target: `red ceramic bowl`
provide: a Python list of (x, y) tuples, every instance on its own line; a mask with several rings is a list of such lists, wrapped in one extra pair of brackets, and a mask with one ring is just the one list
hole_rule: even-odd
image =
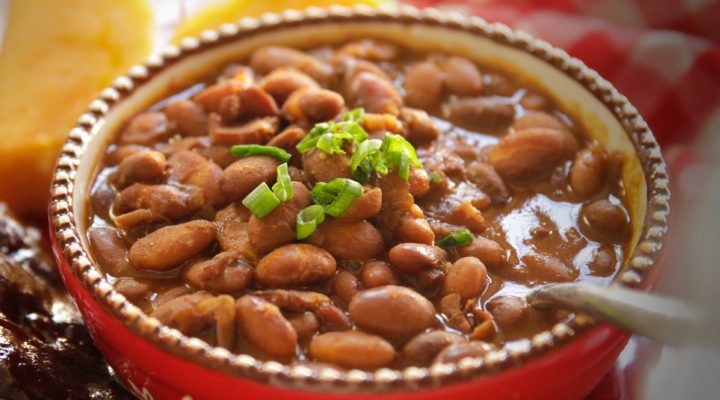
[(252, 49), (269, 44), (303, 47), (342, 42), (355, 37), (378, 37), (411, 49), (444, 51), (465, 56), (481, 64), (503, 70), (545, 90), (559, 106), (586, 127), (586, 131), (606, 147), (623, 152), (627, 160), (622, 171), (633, 228), (631, 244), (615, 283), (647, 290), (655, 280), (666, 230), (670, 196), (665, 165), (654, 137), (634, 107), (606, 81), (576, 59), (542, 41), (499, 24), (490, 24), (480, 19), (411, 8), (376, 9), (342, 7), (270, 14), (203, 32), (199, 38), (189, 38), (120, 77), (95, 100), (71, 132), (57, 163), (53, 181), (50, 208), (51, 237), (62, 275), (84, 318), (96, 343), (125, 386), (140, 397), (148, 399), (256, 398), (265, 399), (379, 398), (394, 399), (474, 398), (511, 399), (577, 399), (585, 397), (611, 366), (630, 335), (611, 327), (597, 325), (582, 315), (529, 339), (514, 342), (481, 358), (467, 358), (456, 364), (435, 365), (431, 368), (381, 369), (374, 372), (342, 371), (330, 367), (318, 369), (260, 361), (248, 355), (235, 355), (222, 348), (212, 348), (201, 340), (189, 338), (147, 316), (113, 289), (89, 254), (85, 235), (88, 219), (86, 204), (89, 186), (99, 155), (126, 118), (169, 94), (195, 82), (207, 72), (246, 56)]

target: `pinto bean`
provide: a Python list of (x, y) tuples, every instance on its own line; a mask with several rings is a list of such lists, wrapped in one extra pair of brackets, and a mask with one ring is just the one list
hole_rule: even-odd
[(398, 285), (400, 282), (398, 275), (390, 266), (387, 262), (381, 261), (370, 261), (363, 264), (360, 270), (360, 275), (363, 285), (367, 288), (371, 288), (390, 285)]
[(215, 113), (219, 112), (222, 101), (226, 98), (231, 96), (241, 90), (246, 85), (236, 80), (228, 80), (210, 86), (193, 96), (193, 100), (204, 108), (205, 111)]
[(470, 201), (465, 201), (453, 209), (445, 219), (445, 222), (466, 227), (474, 233), (479, 233), (485, 230), (485, 221), (481, 211)]
[(508, 188), (500, 176), (494, 168), (486, 163), (476, 161), (469, 164), (467, 168), (467, 175), (468, 179), (484, 192), (489, 195), (493, 203), (501, 204), (507, 202), (511, 196)]
[(159, 180), (164, 177), (166, 162), (165, 156), (161, 153), (154, 151), (139, 151), (132, 154), (120, 162), (115, 178), (116, 184), (120, 187), (124, 187), (132, 183), (141, 182), (151, 182)]
[(221, 252), (211, 259), (201, 261), (193, 264), (184, 271), (185, 280), (198, 289), (216, 293), (229, 293), (242, 291), (249, 287), (252, 282), (253, 276), (253, 270), (242, 255), (236, 252)]
[(455, 56), (451, 56), (440, 62), (440, 67), (446, 75), (444, 81), (446, 89), (452, 94), (460, 96), (470, 96), (480, 94), (483, 89), (483, 78), (475, 64), (464, 58)]
[(417, 218), (410, 216), (405, 216), (399, 220), (393, 235), (397, 241), (401, 242), (416, 243), (430, 245), (434, 242), (435, 235), (428, 222), (422, 218)]
[(362, 196), (354, 200), (348, 208), (338, 219), (345, 220), (365, 220), (373, 217), (379, 213), (382, 205), (382, 191), (378, 188), (364, 188), (364, 192)]
[(391, 336), (406, 337), (421, 332), (434, 324), (435, 309), (431, 302), (421, 295), (407, 287), (389, 285), (366, 290), (356, 295), (349, 304), (349, 312), (352, 319), (361, 328)]
[(150, 284), (130, 277), (121, 277), (115, 281), (113, 285), (116, 290), (128, 299), (135, 302), (148, 297), (152, 293), (150, 289)]
[(319, 86), (317, 82), (309, 76), (294, 68), (291, 67), (287, 68), (278, 68), (264, 78), (260, 83), (260, 87), (268, 93), (274, 98), (278, 105), (283, 105), (289, 96), (294, 92), (300, 89), (307, 87), (317, 88)]
[(434, 292), (445, 277), (445, 273), (441, 270), (437, 269), (426, 269), (418, 272), (416, 276), (416, 282), (419, 287), (424, 289), (430, 291)]
[(198, 209), (198, 205), (193, 202), (189, 194), (174, 186), (168, 185), (149, 185), (137, 183), (126, 188), (119, 193), (113, 206), (114, 210), (116, 214), (122, 214), (139, 209), (147, 209), (156, 214), (171, 220), (177, 220), (184, 219)]
[(360, 281), (351, 273), (345, 270), (340, 270), (333, 279), (331, 286), (331, 292), (346, 304), (349, 304), (353, 297), (362, 290)]
[(420, 198), (424, 196), (429, 191), (430, 187), (430, 181), (429, 176), (425, 170), (420, 168), (412, 168), (410, 172), (409, 179), (409, 189), (411, 194), (416, 198)]
[(228, 122), (266, 117), (273, 117), (279, 115), (279, 109), (273, 97), (258, 86), (245, 87), (226, 97), (221, 102), (217, 113), (222, 116), (224, 121)]
[(458, 293), (451, 293), (442, 297), (438, 305), (439, 311), (447, 317), (447, 325), (463, 333), (471, 333), (471, 325), (467, 317), (461, 304), (462, 296)]
[(404, 128), (397, 116), (390, 114), (384, 114), (366, 113), (363, 118), (362, 123), (363, 128), (366, 130), (371, 138), (384, 139), (385, 133), (388, 132), (396, 134), (400, 134)]
[(447, 261), (447, 253), (441, 248), (425, 244), (411, 243), (402, 243), (391, 248), (388, 254), (388, 259), (393, 266), (402, 272), (409, 274), (415, 274), (423, 269), (440, 269)]
[(593, 258), (588, 263), (588, 268), (592, 271), (592, 275), (599, 276), (610, 276), (615, 270), (617, 263), (617, 257), (613, 246), (605, 244), (599, 247), (593, 251)]
[(318, 332), (320, 328), (320, 324), (316, 316), (311, 312), (307, 311), (288, 319), (294, 330), (295, 330), (300, 341), (308, 340)]
[(463, 257), (454, 262), (447, 274), (442, 289), (442, 294), (459, 293), (463, 301), (476, 298), (482, 294), (487, 287), (488, 283), (487, 278), (487, 271), (485, 265), (478, 259), (474, 257)]
[(155, 309), (150, 315), (166, 325), (179, 330), (186, 334), (192, 334), (199, 333), (209, 328), (213, 325), (214, 319), (213, 310), (209, 309), (202, 310), (202, 312), (193, 312), (200, 311), (197, 307), (200, 303), (212, 297), (206, 291), (197, 292), (178, 296), (164, 302)]
[(328, 280), (336, 273), (336, 263), (331, 254), (318, 247), (306, 244), (288, 244), (274, 250), (260, 260), (256, 268), (256, 278), (261, 284), (269, 286), (282, 286), (306, 284)]
[(548, 108), (549, 104), (548, 100), (544, 97), (536, 93), (530, 92), (526, 92), (523, 96), (519, 103), (523, 108), (530, 110), (535, 110), (540, 111)]
[(209, 121), (209, 134), (211, 142), (216, 145), (255, 144), (261, 144), (265, 143), (274, 135), (278, 128), (280, 121), (278, 117), (268, 117), (258, 118), (239, 125), (227, 126), (222, 123), (222, 118), (217, 114), (210, 114)]
[(444, 72), (433, 63), (428, 61), (425, 61), (414, 64), (407, 70), (404, 83), (405, 95), (405, 99), (408, 105), (427, 110), (431, 110), (438, 106), (441, 100), (443, 85), (445, 78)]
[(170, 177), (182, 183), (194, 186), (200, 189), (204, 196), (205, 201), (215, 208), (224, 205), (226, 201), (221, 191), (220, 184), (223, 174), (223, 170), (213, 162), (191, 151), (181, 151), (172, 155), (168, 160), (168, 164), (170, 168)]
[(483, 356), (493, 348), (487, 343), (479, 341), (470, 341), (472, 342), (458, 343), (454, 343), (447, 347), (436, 356), (433, 362), (434, 364), (445, 363), (454, 364), (465, 358), (472, 357), (474, 358)]
[(126, 231), (142, 225), (149, 225), (155, 223), (166, 221), (166, 219), (150, 210), (144, 209), (139, 209), (115, 216), (112, 219), (114, 223), (117, 227)]
[(88, 238), (92, 248), (93, 255), (102, 266), (104, 271), (114, 276), (129, 276), (133, 275), (133, 268), (128, 259), (128, 245), (116, 229), (105, 227), (92, 227), (88, 229)]
[(258, 297), (251, 295), (245, 295), (236, 300), (236, 319), (240, 334), (252, 345), (268, 354), (276, 357), (287, 358), (295, 354), (298, 338), (294, 328), (282, 314), (277, 306)]
[(291, 159), (289, 162), (291, 165), (301, 167), (301, 156), (296, 147), (305, 137), (307, 133), (304, 129), (296, 125), (291, 125), (284, 129), (284, 130), (273, 137), (267, 142), (267, 145), (282, 148), (291, 154)]
[(388, 365), (395, 357), (395, 351), (392, 345), (381, 337), (357, 331), (348, 331), (344, 332), (328, 332), (317, 336), (308, 344), (308, 354), (313, 358), (319, 361), (328, 362), (350, 368), (373, 369)]
[(552, 282), (567, 282), (575, 280), (579, 273), (576, 269), (562, 262), (556, 258), (548, 255), (534, 253), (530, 253), (522, 257), (522, 260), (530, 271), (534, 271), (539, 275)]
[(395, 59), (397, 56), (399, 51), (397, 47), (393, 44), (372, 39), (359, 39), (351, 42), (341, 47), (337, 53), (351, 56), (357, 58), (375, 61), (389, 61)]
[(331, 329), (345, 330), (350, 329), (352, 325), (348, 317), (338, 308), (334, 304), (330, 298), (323, 294), (311, 291), (291, 290), (275, 289), (273, 290), (256, 291), (254, 294), (271, 302), (282, 309), (292, 312), (312, 311), (319, 319), (323, 326), (326, 330)]
[(276, 170), (279, 163), (277, 159), (269, 156), (252, 156), (239, 159), (224, 170), (220, 182), (220, 189), (227, 200), (232, 201), (236, 201), (241, 200), (245, 197), (261, 183), (272, 183), (276, 178)]
[(435, 140), (439, 135), (439, 129), (431, 117), (425, 111), (408, 107), (403, 107), (400, 112), (399, 117), (407, 126), (407, 136), (408, 140), (415, 144), (427, 142)]
[(338, 260), (355, 260), (362, 261), (379, 257), (382, 253), (384, 248), (384, 242), (381, 234), (373, 225), (366, 221), (352, 221), (333, 219), (328, 219), (321, 223), (312, 235), (306, 239), (308, 243), (318, 246), (326, 250)]
[(466, 339), (455, 333), (439, 330), (435, 330), (427, 332), (421, 333), (406, 343), (402, 350), (402, 355), (409, 361), (415, 364), (424, 364), (430, 361), (440, 352), (447, 347), (453, 344), (466, 342)]
[(201, 105), (193, 101), (185, 99), (178, 99), (169, 103), (164, 110), (166, 115), (175, 125), (180, 134), (184, 136), (202, 136), (207, 133), (208, 125), (208, 114)]
[(598, 193), (605, 186), (605, 163), (603, 153), (601, 149), (595, 147), (583, 150), (577, 153), (572, 165), (569, 178), (570, 185), (573, 191), (585, 199)]
[(315, 148), (308, 151), (302, 154), (302, 163), (304, 171), (311, 183), (324, 182), (328, 182), (333, 179), (338, 178), (352, 178), (350, 167), (350, 158), (344, 154), (328, 154), (319, 149)]
[(296, 239), (296, 234), (295, 230), (297, 214), (304, 208), (311, 204), (311, 200), (310, 193), (304, 185), (298, 182), (293, 182), (292, 184), (294, 195), (289, 201), (283, 202), (279, 205), (269, 214), (262, 218), (252, 215), (248, 224), (248, 234), (251, 244), (259, 254), (264, 254), (277, 247), (291, 242)]
[(151, 145), (167, 137), (169, 131), (167, 117), (162, 112), (146, 112), (137, 115), (131, 119), (121, 134), (120, 141), (125, 144), (147, 145)]
[(556, 130), (562, 135), (563, 141), (563, 147), (565, 155), (568, 156), (575, 154), (578, 150), (579, 145), (577, 140), (567, 127), (561, 120), (554, 116), (544, 112), (529, 112), (512, 124), (512, 128), (516, 131), (520, 131), (525, 129), (540, 128), (552, 129)]
[(308, 87), (294, 91), (283, 105), (283, 110), (287, 118), (292, 121), (302, 124), (311, 126), (315, 123), (327, 121), (333, 119), (342, 112), (344, 105), (344, 100), (342, 96), (335, 92), (326, 89), (310, 87)]
[(507, 261), (506, 256), (506, 252), (500, 244), (493, 240), (480, 236), (476, 236), (474, 240), (468, 244), (463, 246), (457, 247), (458, 254), (463, 257), (474, 257), (479, 259), (482, 263), (491, 268), (496, 268), (505, 265)]
[(629, 224), (627, 215), (624, 209), (620, 206), (612, 204), (608, 199), (599, 199), (582, 207), (581, 215), (585, 222), (591, 227), (596, 229), (605, 234), (613, 234), (622, 233), (627, 230)]
[(324, 82), (328, 80), (332, 72), (332, 68), (327, 64), (302, 51), (286, 47), (276, 46), (268, 46), (257, 49), (253, 52), (250, 58), (250, 65), (255, 72), (262, 74), (268, 74), (277, 68), (286, 67), (293, 67), (303, 72), (319, 82)]
[(515, 114), (515, 110), (513, 104), (508, 102), (503, 98), (491, 97), (469, 97), (454, 99), (447, 103), (447, 113), (449, 118), (465, 125), (476, 126), (480, 125), (492, 129), (499, 129), (504, 127), (511, 123)]
[(233, 202), (226, 207), (218, 211), (215, 216), (215, 221), (218, 222), (235, 221), (244, 222), (248, 222), (252, 214), (242, 203), (238, 202)]
[(489, 301), (486, 305), (486, 309), (491, 313), (495, 321), (501, 326), (505, 327), (517, 324), (524, 320), (526, 318), (529, 311), (527, 303), (524, 298), (516, 296), (498, 296)]
[(559, 130), (544, 128), (531, 128), (514, 132), (502, 138), (496, 146), (492, 148), (488, 156), (488, 161), (502, 177), (509, 180), (524, 181), (533, 179), (548, 172), (566, 156), (564, 135)]
[(349, 86), (347, 94), (351, 104), (356, 107), (363, 107), (367, 113), (387, 114), (398, 115), (402, 104), (402, 98), (392, 83), (388, 80), (378, 75), (368, 72), (359, 72), (354, 77)]
[(488, 94), (492, 94), (507, 97), (511, 97), (518, 89), (517, 85), (505, 76), (498, 73), (489, 73), (484, 76), (484, 91)]
[(239, 254), (243, 256), (245, 260), (252, 262), (256, 261), (258, 257), (257, 253), (251, 243), (249, 238), (248, 229), (248, 223), (239, 221), (222, 221), (217, 223), (218, 228), (217, 239), (221, 250), (226, 251), (231, 251)]
[(203, 220), (196, 220), (181, 224), (168, 226), (159, 229), (136, 241), (130, 249), (129, 260), (135, 268), (150, 270), (166, 270), (171, 269), (188, 259), (202, 252), (214, 241), (216, 234), (216, 228), (213, 223)]

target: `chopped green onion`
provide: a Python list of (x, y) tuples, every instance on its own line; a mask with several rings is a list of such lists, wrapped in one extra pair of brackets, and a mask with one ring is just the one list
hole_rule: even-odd
[(277, 167), (277, 182), (273, 185), (272, 190), (279, 200), (283, 202), (292, 199), (294, 195), (291, 177), (289, 176), (288, 167), (287, 163), (283, 163)]
[(388, 170), (381, 152), (383, 142), (378, 139), (370, 139), (362, 142), (358, 145), (351, 159), (351, 170), (355, 178), (362, 182), (369, 181), (370, 176), (373, 171), (383, 174), (387, 174)]
[(465, 228), (461, 228), (448, 235), (437, 242), (436, 244), (441, 247), (445, 248), (450, 247), (461, 246), (472, 242), (475, 238), (473, 234), (469, 230)]
[(317, 226), (323, 222), (325, 218), (325, 212), (323, 206), (315, 204), (317, 205), (312, 205), (305, 208), (298, 213), (296, 220), (296, 238), (299, 240), (307, 238), (316, 230)]
[(280, 204), (280, 200), (278, 198), (268, 186), (265, 182), (264, 182), (259, 185), (242, 200), (242, 204), (248, 208), (253, 214), (259, 218), (263, 218), (275, 209)]
[(289, 161), (291, 157), (291, 154), (284, 150), (274, 146), (269, 146), (253, 144), (248, 145), (236, 145), (231, 148), (231, 153), (235, 156), (265, 155), (271, 156), (285, 163)]
[(311, 196), (316, 203), (325, 207), (325, 213), (334, 217), (341, 216), (352, 203), (352, 202), (363, 194), (364, 189), (358, 182), (345, 178), (335, 178), (329, 182), (316, 184), (311, 192)]
[(359, 108), (343, 115), (343, 121), (338, 123), (331, 121), (316, 124), (302, 141), (295, 147), (300, 153), (304, 153), (316, 147), (327, 154), (345, 154), (343, 147), (343, 142), (359, 143), (367, 138), (367, 133), (359, 123), (364, 116), (364, 110)]
[(386, 133), (383, 145), (383, 154), (388, 168), (397, 168), (399, 176), (406, 181), (409, 179), (410, 166), (412, 165), (418, 168), (423, 168), (422, 164), (419, 160), (414, 149), (413, 145), (400, 135)]
[(430, 176), (430, 182), (436, 184), (442, 182), (442, 177), (440, 173), (436, 171), (434, 171)]

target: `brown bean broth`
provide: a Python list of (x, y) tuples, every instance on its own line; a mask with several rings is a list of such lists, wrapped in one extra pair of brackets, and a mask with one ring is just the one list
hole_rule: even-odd
[[(532, 252), (552, 256), (579, 271), (576, 279), (605, 286), (612, 280), (624, 257), (626, 242), (621, 236), (604, 240), (586, 235), (580, 223), (580, 211), (584, 201), (570, 191), (566, 177), (573, 161), (566, 160), (543, 178), (530, 185), (516, 186), (509, 184), (511, 198), (506, 204), (493, 204), (482, 208), (486, 229), (481, 235), (497, 242), (507, 251), (508, 266), (487, 269), (490, 283), (479, 300), (482, 306), (494, 298), (505, 295), (524, 296), (534, 287), (549, 282), (540, 271), (534, 271), (523, 262), (522, 258)], [(497, 126), (468, 126), (448, 119), (442, 106), (429, 111), (441, 133), (437, 140), (417, 146), (418, 156), (426, 167), (434, 165), (443, 152), (455, 152), (465, 161), (486, 159), (488, 148), (495, 145), (508, 128), (509, 124)], [(98, 170), (89, 200), (91, 227), (113, 227), (112, 199), (120, 191), (108, 181), (117, 169), (111, 155), (120, 145), (116, 142), (109, 146)], [(133, 270), (132, 276), (148, 286), (146, 295), (133, 301), (147, 313), (155, 310), (154, 302), (166, 291), (178, 286), (186, 286), (181, 273), (185, 267), (201, 258), (211, 257), (220, 251), (216, 243), (201, 254), (170, 270), (161, 272)], [(416, 201), (430, 221), (439, 220), (455, 206), (477, 194), (479, 189), (466, 181), (463, 173), (446, 177), (451, 187), (444, 191), (432, 187), (428, 195)], [(496, 344), (532, 336), (569, 315), (563, 312), (548, 312), (529, 309), (529, 314), (521, 323), (502, 327), (491, 341)], [(404, 73), (413, 62), (438, 55), (416, 54), (403, 54), (398, 60), (378, 63), (403, 94)], [(589, 267), (595, 250), (604, 245), (610, 246), (615, 255), (615, 266), (601, 275)], [(528, 112), (519, 102), (527, 92), (539, 93), (521, 82), (510, 78), (514, 94), (501, 100), (514, 106), (516, 120)], [(554, 107), (546, 96), (547, 107), (543, 110), (555, 116), (571, 128), (583, 149), (590, 144), (584, 131), (569, 117)], [(603, 190), (591, 198), (609, 198), (612, 203), (622, 205), (625, 192), (617, 177), (610, 177)], [(210, 79), (174, 94), (150, 107), (151, 112), (162, 110), (171, 100), (189, 98), (215, 81)], [(159, 223), (135, 228), (123, 234), (128, 245), (165, 224)], [(266, 359), (272, 358), (240, 339), (234, 350)], [(325, 282), (303, 286), (308, 289), (330, 294), (330, 283)], [(331, 57), (333, 52), (325, 47), (309, 51), (320, 59)], [(359, 262), (338, 262), (338, 268), (344, 267), (357, 275)], [(436, 290), (417, 290), (435, 302), (440, 300)], [(447, 324), (446, 317), (438, 313), (436, 319), (447, 331), (458, 332)], [(305, 342), (300, 342), (297, 360), (306, 360)], [(196, 336), (214, 343), (212, 329)], [(401, 275), (402, 284), (413, 287), (414, 278)], [(406, 340), (388, 338), (398, 350)], [(400, 357), (396, 357), (395, 367), (409, 365)], [(491, 75), (484, 74), (484, 83), (489, 86)], [(329, 87), (339, 92), (341, 85), (337, 82)], [(212, 220), (212, 215), (198, 215), (185, 220), (204, 217)], [(347, 305), (335, 297), (335, 302), (345, 309)], [(113, 283), (121, 276), (108, 275)], [(161, 149), (164, 143), (156, 143), (153, 149)], [(250, 290), (261, 288), (256, 282)], [(480, 71), (485, 73), (490, 71), (481, 67)], [(485, 95), (494, 95), (486, 89)]]

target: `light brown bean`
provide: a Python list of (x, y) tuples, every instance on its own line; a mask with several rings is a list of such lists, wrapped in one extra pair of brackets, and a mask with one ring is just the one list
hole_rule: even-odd
[(579, 274), (579, 271), (572, 266), (566, 264), (554, 257), (546, 254), (530, 253), (522, 257), (522, 261), (531, 272), (549, 282), (569, 282), (575, 280)]
[(320, 324), (316, 316), (311, 311), (307, 311), (294, 316), (288, 319), (293, 328), (296, 332), (299, 340), (302, 341), (308, 340), (318, 332), (320, 328)]
[(179, 188), (169, 185), (151, 185), (136, 183), (126, 188), (119, 193), (112, 208), (116, 215), (127, 213), (139, 209), (147, 209), (156, 214), (171, 220), (179, 220), (187, 217), (199, 208), (199, 204), (195, 204), (190, 195)]
[(400, 112), (399, 117), (406, 125), (407, 133), (407, 139), (415, 144), (427, 142), (435, 140), (439, 135), (439, 129), (431, 117), (425, 111), (408, 107), (403, 107)]
[[(271, 139), (279, 127), (280, 119), (273, 116), (254, 119), (238, 125), (224, 125), (219, 114), (212, 113), (209, 117), (209, 122), (208, 129), (211, 142), (215, 145), (261, 144), (265, 143)], [(229, 149), (225, 148), (228, 154)]]
[(470, 61), (464, 58), (455, 56), (451, 56), (441, 61), (440, 66), (445, 74), (445, 78), (444, 83), (447, 90), (452, 94), (460, 96), (470, 96), (480, 94), (483, 89), (483, 78), (476, 66)]
[(548, 172), (566, 156), (564, 135), (559, 130), (544, 128), (530, 128), (514, 132), (502, 138), (495, 147), (493, 147), (488, 156), (488, 161), (502, 177), (509, 180), (522, 181), (532, 180)]
[(231, 96), (241, 90), (245, 85), (242, 83), (235, 80), (229, 80), (209, 86), (193, 96), (193, 100), (204, 108), (205, 111), (215, 113), (219, 112), (222, 101), (226, 98)]
[(501, 327), (505, 327), (517, 324), (523, 321), (527, 316), (529, 311), (527, 303), (523, 298), (516, 296), (511, 296), (503, 296), (495, 297), (486, 304), (486, 308), (492, 315), (494, 319)]
[(92, 227), (88, 229), (88, 238), (92, 248), (93, 255), (102, 266), (104, 271), (114, 276), (133, 276), (133, 268), (128, 259), (128, 254), (129, 248), (127, 244), (116, 229), (107, 227)]
[(394, 231), (394, 239), (399, 242), (412, 243), (416, 243), (430, 245), (434, 242), (435, 235), (428, 222), (423, 218), (417, 218), (409, 215), (404, 217), (400, 218)]
[(328, 332), (314, 337), (308, 346), (308, 354), (317, 361), (327, 362), (350, 368), (373, 369), (388, 365), (395, 357), (395, 351), (392, 345), (381, 337), (357, 331), (347, 331), (345, 332)]
[(419, 334), (406, 343), (402, 350), (402, 355), (409, 361), (415, 364), (421, 365), (430, 361), (445, 348), (453, 344), (466, 342), (466, 339), (458, 334), (441, 330), (435, 330)]
[(476, 298), (484, 292), (488, 284), (486, 267), (480, 260), (474, 257), (463, 257), (454, 262), (448, 271), (441, 292), (444, 296), (451, 293), (460, 293), (462, 301)]
[(387, 262), (381, 261), (368, 261), (363, 264), (360, 270), (360, 277), (364, 286), (368, 289), (381, 286), (394, 285), (400, 285), (400, 280), (397, 274), (390, 266)]
[(196, 288), (214, 293), (230, 293), (242, 291), (249, 287), (252, 282), (253, 276), (253, 269), (247, 262), (241, 253), (233, 252), (223, 252), (216, 255), (211, 259), (200, 261), (189, 266), (184, 272), (185, 280)]
[(497, 268), (507, 264), (506, 251), (500, 244), (493, 240), (478, 235), (473, 241), (466, 245), (457, 247), (458, 254), (464, 257), (476, 257), (485, 264), (488, 268)]
[(404, 337), (416, 334), (428, 328), (434, 324), (435, 309), (430, 301), (418, 293), (406, 287), (390, 285), (366, 290), (355, 295), (349, 305), (349, 312), (352, 319), (361, 328), (386, 335)]
[(345, 220), (365, 220), (373, 217), (379, 213), (382, 205), (382, 191), (378, 188), (364, 188), (364, 192), (362, 196), (354, 200), (347, 209), (338, 219)]
[(295, 68), (289, 67), (285, 68), (280, 68), (276, 69), (268, 75), (264, 77), (259, 86), (274, 98), (278, 105), (282, 105), (293, 92), (304, 87), (319, 87), (318, 83), (309, 76)]
[(245, 295), (236, 300), (236, 322), (240, 333), (250, 344), (272, 356), (284, 358), (292, 357), (295, 353), (298, 339), (294, 328), (282, 314), (278, 307), (267, 301), (253, 295)]
[(489, 352), (492, 348), (488, 343), (477, 341), (473, 341), (469, 342), (452, 344), (439, 353), (435, 358), (433, 362), (434, 364), (443, 363), (454, 364), (465, 358), (472, 357), (482, 357)]
[(214, 207), (218, 207), (223, 206), (226, 202), (225, 198), (221, 191), (220, 185), (223, 174), (223, 170), (215, 163), (192, 151), (181, 151), (172, 155), (168, 160), (168, 164), (170, 168), (170, 177), (181, 183), (194, 186), (198, 188), (202, 191), (205, 202)]
[(302, 154), (302, 165), (305, 173), (311, 183), (324, 182), (328, 182), (333, 179), (338, 178), (352, 178), (350, 167), (350, 158), (344, 154), (328, 154), (319, 149), (315, 148), (308, 151)]
[(333, 279), (331, 285), (331, 292), (346, 304), (349, 304), (353, 297), (363, 289), (359, 280), (351, 273), (345, 270), (340, 270)]
[(447, 253), (442, 249), (438, 247), (424, 244), (412, 243), (401, 243), (390, 249), (388, 256), (390, 263), (396, 268), (402, 272), (413, 275), (424, 269), (440, 269), (447, 261)]
[(338, 260), (353, 260), (362, 261), (379, 257), (382, 253), (384, 248), (384, 242), (381, 234), (373, 225), (366, 221), (350, 221), (328, 218), (321, 224), (317, 228), (313, 234), (306, 239), (307, 242), (326, 250)]
[(270, 184), (276, 180), (276, 169), (279, 164), (278, 160), (269, 156), (249, 156), (241, 159), (228, 166), (223, 172), (220, 182), (220, 188), (223, 194), (228, 201), (240, 201), (260, 184), (264, 182)]
[(445, 78), (445, 73), (433, 63), (428, 61), (412, 64), (405, 74), (405, 80), (403, 85), (405, 90), (405, 99), (408, 105), (426, 110), (431, 110), (438, 106), (441, 100), (443, 85)]
[(139, 269), (154, 270), (166, 270), (171, 269), (203, 251), (214, 241), (216, 234), (216, 228), (213, 223), (203, 220), (196, 220), (181, 224), (168, 226), (159, 229), (136, 241), (130, 249), (129, 258), (132, 265)]
[(167, 116), (175, 125), (175, 126), (182, 136), (202, 136), (206, 134), (208, 129), (208, 115), (201, 105), (193, 101), (185, 99), (180, 99), (172, 101), (168, 104), (164, 111)]
[(331, 254), (318, 247), (306, 244), (289, 244), (278, 248), (268, 254), (259, 261), (256, 268), (256, 278), (261, 284), (273, 287), (314, 283), (330, 279), (336, 272), (336, 263)]
[(584, 198), (588, 198), (598, 193), (605, 186), (605, 164), (603, 151), (599, 148), (593, 147), (581, 151), (577, 153), (573, 162), (569, 177), (570, 186), (574, 192)]
[(124, 187), (132, 183), (141, 182), (147, 183), (157, 181), (163, 178), (165, 173), (165, 168), (167, 164), (165, 156), (157, 151), (139, 151), (132, 154), (120, 162), (115, 177), (115, 183), (120, 187)]
[(380, 76), (370, 72), (359, 72), (354, 77), (349, 86), (347, 95), (351, 104), (355, 107), (362, 107), (369, 113), (387, 114), (398, 115), (402, 104), (402, 98), (392, 83), (388, 80)]
[(586, 205), (582, 209), (581, 215), (589, 226), (596, 229), (605, 234), (615, 234), (624, 233), (627, 229), (629, 223), (627, 215), (624, 209), (612, 203), (606, 199), (600, 199)]
[(292, 185), (294, 194), (293, 198), (279, 205), (269, 214), (262, 218), (252, 215), (248, 224), (248, 236), (252, 245), (259, 254), (264, 254), (280, 246), (291, 242), (296, 239), (296, 234), (295, 230), (297, 214), (304, 208), (311, 204), (311, 199), (310, 194), (306, 187), (301, 183), (292, 181)]
[(473, 126), (477, 127), (478, 125), (491, 129), (498, 129), (503, 128), (511, 123), (515, 115), (515, 110), (513, 104), (502, 98), (492, 97), (468, 97), (466, 98), (458, 98), (450, 100), (447, 104), (447, 116), (454, 121), (464, 125)]
[(412, 195), (416, 198), (420, 198), (427, 194), (430, 188), (430, 181), (428, 173), (424, 169), (420, 168), (412, 168), (410, 172), (408, 181), (409, 183), (409, 190)]
[(490, 197), (493, 203), (500, 204), (506, 203), (510, 198), (510, 191), (500, 176), (491, 165), (478, 161), (474, 161), (467, 166), (467, 178)]
[(328, 80), (332, 72), (331, 66), (302, 51), (288, 47), (276, 46), (268, 46), (257, 49), (253, 52), (250, 59), (250, 65), (255, 72), (262, 74), (268, 74), (277, 68), (286, 67), (293, 67), (303, 72), (319, 82), (324, 82)]
[(162, 112), (144, 112), (132, 118), (123, 131), (120, 136), (120, 141), (125, 144), (150, 145), (165, 138), (169, 134), (167, 117)]

